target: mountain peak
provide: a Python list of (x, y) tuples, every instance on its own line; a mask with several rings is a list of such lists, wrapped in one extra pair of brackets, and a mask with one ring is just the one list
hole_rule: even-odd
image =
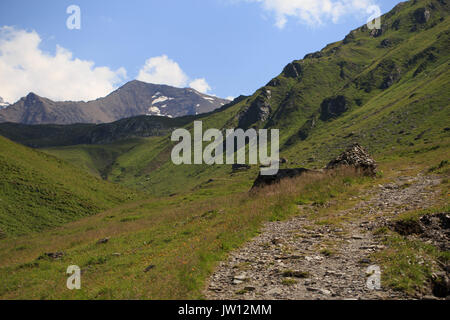
[(31, 92), (25, 97), (21, 99), (24, 99), (26, 105), (31, 105), (42, 101), (42, 98), (36, 94), (32, 92)]
[[(41, 97), (33, 92), (22, 98), (11, 108), (0, 110), (0, 121), (17, 122), (22, 123), (26, 120), (26, 124), (41, 124), (106, 123), (141, 115), (163, 116), (173, 118), (189, 115), (194, 115), (211, 112), (230, 102), (227, 100), (201, 93), (191, 88), (178, 88), (166, 85), (153, 84), (136, 80), (132, 80), (105, 97), (86, 102), (61, 101), (57, 102)], [(32, 110), (33, 116), (28, 116)]]

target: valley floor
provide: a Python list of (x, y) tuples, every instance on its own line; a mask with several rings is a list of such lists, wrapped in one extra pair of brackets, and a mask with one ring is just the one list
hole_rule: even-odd
[(307, 218), (307, 211), (314, 210), (313, 206), (298, 205), (299, 215), (286, 221), (266, 223), (262, 233), (244, 246), (230, 255), (228, 260), (221, 263), (210, 279), (205, 295), (209, 299), (404, 299), (409, 297), (406, 293), (395, 291), (382, 284), (381, 290), (370, 290), (366, 284), (369, 274), (366, 273), (369, 265), (376, 265), (373, 254), (385, 249), (382, 235), (375, 235), (374, 231), (387, 225), (391, 219), (406, 211), (428, 208), (435, 204), (439, 191), (433, 188), (441, 183), (437, 176), (420, 174), (416, 176), (399, 176), (394, 182), (376, 186), (359, 197), (360, 201), (354, 207), (333, 213), (333, 219), (342, 219), (340, 224), (332, 226), (318, 224)]
[[(128, 202), (100, 213), (49, 229), (20, 236), (9, 236), (0, 240), (0, 299), (312, 299), (387, 299), (434, 298), (448, 295), (445, 286), (449, 278), (450, 244), (449, 178), (448, 144), (437, 146), (416, 147), (403, 153), (384, 156), (379, 162), (379, 173), (375, 178), (362, 176), (353, 170), (344, 169), (325, 173), (310, 173), (266, 187), (256, 192), (248, 192), (250, 179), (256, 172), (231, 173), (190, 193)], [(83, 273), (81, 290), (67, 290), (67, 270), (70, 265), (78, 265)], [(381, 290), (369, 290), (366, 285), (368, 266), (381, 266)], [(432, 228), (422, 225), (421, 216), (433, 217), (437, 215), (444, 220), (442, 226), (432, 222)], [(423, 233), (400, 234), (396, 225), (425, 229)]]

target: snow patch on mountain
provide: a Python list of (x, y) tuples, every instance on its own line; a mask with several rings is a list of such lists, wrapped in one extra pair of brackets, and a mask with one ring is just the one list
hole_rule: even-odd
[(156, 115), (160, 116), (161, 114), (161, 112), (159, 108), (154, 106), (151, 106), (148, 110), (147, 116), (148, 115)]
[(175, 98), (171, 98), (164, 96), (160, 96), (162, 97), (159, 97), (154, 100), (153, 100), (152, 104), (155, 104), (164, 102), (169, 101), (174, 99)]

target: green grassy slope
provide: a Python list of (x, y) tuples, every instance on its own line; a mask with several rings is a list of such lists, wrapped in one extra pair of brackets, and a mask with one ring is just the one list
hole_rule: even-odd
[[(207, 279), (219, 261), (224, 259), (231, 250), (235, 249), (257, 234), (264, 222), (282, 220), (292, 215), (302, 214), (319, 226), (327, 225), (336, 228), (347, 221), (361, 218), (360, 213), (350, 214), (344, 218), (335, 216), (336, 211), (352, 207), (365, 197), (367, 189), (398, 176), (412, 176), (436, 167), (448, 155), (443, 148), (433, 148), (422, 153), (410, 153), (399, 160), (381, 161), (380, 170), (385, 172), (384, 177), (368, 178), (345, 171), (329, 176), (309, 175), (293, 180), (284, 180), (281, 185), (274, 185), (254, 195), (244, 192), (219, 196), (204, 194), (204, 189), (198, 189), (187, 195), (155, 198), (135, 202), (69, 223), (48, 232), (0, 240), (0, 299), (194, 299), (201, 298)], [(82, 270), (82, 290), (68, 290), (66, 286), (67, 277), (66, 270), (69, 265), (78, 265)], [(38, 259), (45, 252), (64, 252), (62, 259)], [(436, 187), (448, 193), (448, 166), (442, 184)], [(317, 204), (313, 210), (298, 211), (299, 204)], [(98, 240), (107, 237), (111, 239), (105, 244), (97, 244)], [(408, 268), (423, 268), (415, 264), (400, 270), (407, 272)], [(418, 262), (421, 252), (413, 252), (413, 256)]]
[[(108, 171), (108, 180), (130, 187), (135, 187), (156, 195), (169, 195), (116, 207), (62, 226), (48, 232), (0, 240), (0, 288), (1, 299), (98, 299), (113, 298), (136, 299), (173, 299), (200, 298), (208, 276), (220, 260), (257, 233), (264, 221), (279, 220), (298, 213), (298, 203), (318, 204), (317, 209), (304, 214), (319, 225), (337, 226), (343, 222), (334, 220), (333, 213), (358, 203), (356, 196), (365, 196), (365, 190), (399, 176), (411, 176), (436, 170), (448, 157), (450, 148), (449, 125), (449, 36), (448, 6), (439, 1), (423, 0), (405, 3), (383, 17), (384, 32), (374, 38), (366, 28), (357, 29), (343, 41), (331, 44), (320, 52), (287, 66), (283, 73), (253, 95), (204, 117), (204, 129), (237, 127), (240, 117), (259, 99), (266, 100), (272, 109), (266, 120), (245, 124), (250, 127), (279, 128), (283, 144), (281, 155), (288, 158), (290, 166), (321, 166), (351, 142), (357, 141), (366, 146), (378, 162), (381, 174), (375, 178), (361, 177), (346, 173), (325, 177), (307, 176), (270, 187), (255, 195), (246, 192), (257, 174), (257, 165), (248, 171), (232, 173), (231, 166), (173, 165), (169, 158), (173, 145), (168, 136), (140, 140), (131, 146), (125, 141), (113, 145), (54, 148), (46, 151), (78, 164), (94, 173), (100, 172), (115, 159)], [(38, 228), (61, 222), (68, 216), (88, 215), (98, 211), (86, 209), (87, 203), (106, 208), (121, 202), (125, 194), (122, 188), (83, 174), (74, 168), (50, 156), (18, 146), (3, 139), (1, 143), (0, 163), (2, 167), (2, 192), (0, 208), (14, 208), (3, 215), (12, 221), (9, 233), (24, 233), (36, 222)], [(337, 96), (345, 97), (347, 111), (330, 118), (322, 116), (324, 101)], [(66, 267), (73, 264), (79, 265), (83, 271), (81, 290), (66, 290)], [(441, 202), (448, 204), (448, 166), (442, 171)], [(415, 23), (414, 12), (425, 7), (429, 8), (432, 16), (427, 23)], [(37, 259), (42, 253), (64, 251), (62, 259)], [(111, 237), (107, 244), (97, 244), (98, 239)]]
[[(320, 51), (288, 64), (280, 75), (249, 97), (243, 97), (213, 113), (190, 119), (181, 119), (177, 125), (192, 129), (192, 120), (203, 120), (204, 129), (241, 127), (270, 128), (280, 129), (281, 141), (281, 156), (287, 158), (290, 166), (320, 167), (343, 150), (350, 143), (359, 142), (378, 158), (412, 147), (449, 139), (450, 97), (450, 38), (449, 4), (438, 0), (422, 0), (401, 3), (382, 17), (382, 31), (375, 32), (364, 26), (350, 32), (343, 40), (330, 44)], [(231, 166), (184, 165), (175, 167), (170, 160), (170, 154), (174, 145), (167, 135), (142, 141), (126, 152), (117, 144), (100, 148), (102, 153), (107, 148), (104, 161), (97, 147), (90, 148), (83, 146), (64, 149), (53, 148), (49, 151), (93, 172), (97, 172), (111, 181), (148, 191), (156, 195), (166, 195), (189, 191), (215, 181), (223, 181), (215, 185), (224, 193), (229, 185), (245, 188), (249, 186), (257, 173), (256, 166), (247, 174), (231, 175)], [(421, 13), (427, 9), (431, 17), (426, 21), (421, 19)], [(264, 113), (261, 106), (267, 107), (270, 112)], [(25, 138), (19, 129), (18, 137)], [(209, 185), (209, 192), (216, 190)]]
[(33, 231), (38, 231), (86, 216), (94, 214), (122, 203), (137, 198), (136, 193), (118, 185), (114, 185), (96, 178), (69, 164), (52, 156), (21, 146), (0, 136), (0, 229), (3, 236), (23, 234)]
[[(422, 0), (402, 3), (382, 17), (382, 34), (375, 34), (364, 26), (353, 31), (344, 40), (329, 45), (321, 51), (287, 65), (281, 74), (251, 96), (218, 112), (203, 118), (204, 128), (231, 128), (237, 126), (280, 129), (281, 141), (281, 156), (288, 158), (291, 166), (320, 167), (344, 149), (349, 143), (360, 142), (378, 157), (410, 147), (449, 139), (448, 120), (450, 116), (450, 72), (449, 5), (439, 1)], [(170, 160), (170, 151), (173, 146), (168, 137), (163, 137), (155, 144), (143, 145), (119, 157), (110, 175), (111, 180), (149, 190), (157, 194), (168, 194), (181, 191), (204, 184), (210, 179), (230, 178), (230, 166), (174, 166)], [(262, 121), (241, 121), (245, 116), (255, 111), (256, 100), (270, 104), (270, 114)], [(339, 95), (345, 99), (345, 112), (330, 117), (323, 105)], [(426, 23), (418, 22), (417, 13), (424, 8), (430, 11), (430, 18)], [(256, 170), (249, 177), (255, 178)]]
[(110, 171), (112, 166), (120, 155), (128, 152), (138, 145), (144, 140), (151, 140), (152, 138), (143, 139), (145, 138), (137, 138), (133, 139), (122, 140), (110, 144), (100, 145), (80, 145), (61, 147), (56, 147), (41, 149), (44, 152), (55, 156), (68, 162), (76, 164), (85, 170), (96, 176), (106, 179)]

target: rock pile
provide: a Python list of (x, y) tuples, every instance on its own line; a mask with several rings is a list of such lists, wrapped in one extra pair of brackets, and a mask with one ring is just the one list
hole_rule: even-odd
[[(371, 175), (375, 175), (377, 166), (375, 161), (367, 152), (363, 147), (356, 143), (351, 146), (343, 153), (327, 165), (325, 169), (334, 169), (341, 166), (350, 166), (363, 171), (364, 174)], [(284, 179), (297, 177), (307, 172), (323, 173), (325, 170), (314, 170), (303, 168), (290, 168), (288, 169), (279, 169), (278, 173), (274, 175), (261, 175), (260, 173), (254, 182), (252, 189), (258, 188), (277, 183)], [(283, 160), (288, 161), (284, 159), (280, 159), (280, 163), (284, 163)]]
[(343, 153), (333, 160), (328, 163), (325, 169), (334, 169), (341, 166), (349, 166), (361, 170), (366, 174), (371, 175), (375, 175), (377, 171), (377, 165), (375, 161), (367, 152), (361, 145), (356, 143), (351, 146)]

